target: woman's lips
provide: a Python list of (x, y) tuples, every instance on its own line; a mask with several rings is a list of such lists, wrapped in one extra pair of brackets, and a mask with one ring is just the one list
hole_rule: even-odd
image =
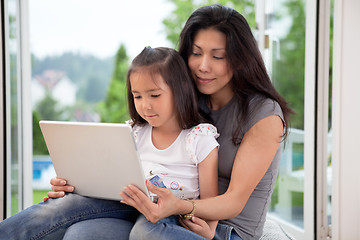
[(208, 83), (214, 80), (214, 78), (209, 79), (211, 78), (201, 78), (197, 76), (197, 81), (200, 83)]

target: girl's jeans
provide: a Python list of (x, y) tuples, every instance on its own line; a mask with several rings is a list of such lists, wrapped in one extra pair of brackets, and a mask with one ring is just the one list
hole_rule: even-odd
[[(66, 234), (67, 239), (82, 239), (74, 233), (79, 233), (81, 229), (86, 229), (80, 224), (74, 224), (79, 222), (88, 223), (87, 225), (96, 227), (97, 231), (93, 228), (89, 229), (93, 231), (86, 231), (89, 233), (93, 232), (92, 239), (107, 239), (112, 235), (118, 235), (117, 239), (127, 239), (130, 231), (139, 214), (137, 210), (118, 201), (104, 200), (85, 197), (75, 194), (66, 194), (64, 198), (50, 199), (48, 201), (34, 205), (0, 222), (0, 239), (29, 239), (33, 240), (38, 239), (47, 239), (51, 240), (62, 239), (69, 227), (69, 233)], [(111, 226), (115, 221), (117, 224), (115, 229), (107, 229), (106, 226)], [(102, 219), (105, 221), (87, 221), (94, 219), (98, 220)], [(75, 228), (77, 231), (70, 231)]]
[[(198, 240), (206, 240), (206, 239), (186, 229), (180, 225), (178, 220), (178, 216), (172, 216), (165, 218), (161, 220), (156, 223), (152, 223), (146, 220), (146, 218), (142, 215), (140, 215), (131, 231), (129, 239), (132, 240), (157, 240), (161, 239), (174, 240), (183, 240), (187, 239)], [(232, 227), (224, 224), (219, 223), (217, 227), (216, 232), (214, 239), (217, 240), (242, 240), (233, 229)]]

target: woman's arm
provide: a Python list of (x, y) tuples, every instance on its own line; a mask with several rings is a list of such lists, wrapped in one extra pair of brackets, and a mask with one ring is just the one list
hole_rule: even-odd
[[(283, 123), (280, 117), (272, 115), (261, 120), (248, 130), (243, 139), (240, 145), (236, 155), (232, 171), (230, 183), (228, 189), (224, 194), (206, 199), (196, 200), (197, 207), (196, 215), (201, 218), (211, 220), (229, 219), (238, 215), (244, 207), (251, 194), (269, 167), (275, 155), (281, 141), (283, 130)], [(125, 191), (129, 191), (132, 198), (124, 196), (125, 202), (135, 207), (144, 214), (147, 219), (153, 222), (168, 216), (175, 214), (185, 214), (190, 212), (192, 208), (192, 204), (186, 201), (176, 199), (171, 196), (171, 192), (167, 189), (158, 188), (152, 185), (148, 181), (147, 185), (150, 191), (158, 195), (159, 199), (158, 204), (153, 203), (138, 189), (134, 186), (128, 186)]]
[(283, 123), (280, 117), (273, 115), (263, 119), (258, 122), (245, 134), (237, 152), (234, 163), (231, 175), (231, 179), (227, 191), (223, 194), (216, 197), (205, 200), (201, 200), (197, 201), (197, 206), (198, 216), (202, 218), (215, 220), (228, 219), (235, 217), (241, 212), (250, 196), (268, 169), (275, 155), (281, 141), (283, 133)]

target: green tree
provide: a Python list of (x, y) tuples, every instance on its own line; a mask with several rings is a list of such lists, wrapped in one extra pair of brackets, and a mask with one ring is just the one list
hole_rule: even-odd
[(48, 155), (48, 151), (39, 125), (39, 121), (42, 119), (38, 111), (34, 110), (32, 114), (33, 126), (33, 155)]
[(108, 88), (107, 93), (105, 100), (98, 105), (102, 123), (103, 122), (123, 122), (129, 119), (127, 104), (126, 83), (126, 76), (129, 65), (128, 64), (129, 58), (127, 55), (125, 46), (122, 43), (116, 54), (114, 70), (112, 78)]
[(289, 1), (285, 3), (288, 13), (285, 13), (292, 18), (292, 24), (286, 36), (282, 39), (280, 39), (280, 60), (273, 59), (273, 81), (276, 88), (283, 97), (289, 102), (291, 107), (296, 113), (296, 114), (292, 116), (291, 123), (291, 127), (300, 129), (304, 129), (304, 81), (305, 53), (305, 8), (302, 0), (297, 0), (293, 1)]
[(57, 100), (53, 98), (50, 91), (46, 89), (44, 98), (39, 102), (37, 104), (34, 109), (32, 113), (33, 127), (33, 155), (47, 155), (48, 153), (47, 148), (40, 129), (39, 124), (39, 120), (64, 120), (64, 114), (65, 112), (63, 108), (58, 104)]
[(56, 99), (53, 98), (50, 91), (46, 89), (45, 93), (45, 97), (39, 102), (37, 104), (35, 108), (39, 115), (41, 119), (48, 120), (59, 120), (63, 119), (64, 110), (59, 105)]
[(86, 102), (88, 102), (92, 103), (102, 101), (100, 100), (104, 99), (106, 90), (106, 85), (98, 78), (94, 77), (90, 77), (86, 83), (86, 86), (83, 88), (84, 92), (83, 97)]
[(213, 4), (220, 4), (231, 7), (241, 13), (248, 21), (250, 26), (255, 30), (255, 19), (254, 0), (245, 0), (241, 1), (235, 0), (167, 0), (175, 5), (175, 9), (162, 21), (165, 27), (165, 31), (167, 35), (167, 39), (172, 43), (174, 47), (178, 45), (179, 36), (182, 29), (186, 21), (193, 11), (201, 6)]

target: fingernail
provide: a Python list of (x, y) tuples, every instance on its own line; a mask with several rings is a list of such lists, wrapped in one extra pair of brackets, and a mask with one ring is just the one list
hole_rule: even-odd
[(61, 184), (65, 185), (66, 183), (67, 182), (63, 180), (62, 179)]

